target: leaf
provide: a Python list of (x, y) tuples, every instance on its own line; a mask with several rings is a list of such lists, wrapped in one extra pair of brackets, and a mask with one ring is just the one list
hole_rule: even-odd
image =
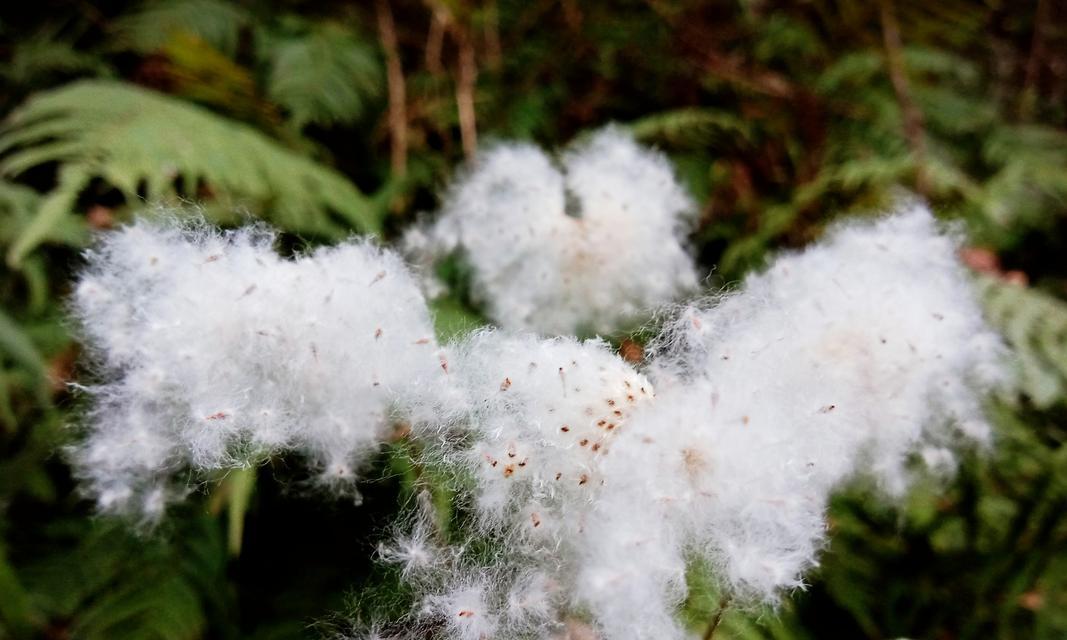
[(704, 147), (727, 140), (739, 140), (746, 143), (751, 137), (751, 130), (748, 124), (735, 114), (728, 111), (708, 108), (689, 108), (659, 113), (631, 123), (628, 128), (639, 141), (660, 143), (675, 148)]
[(113, 45), (120, 49), (130, 49), (142, 53), (152, 53), (164, 47), (177, 33), (184, 32), (194, 35), (209, 43), (216, 49), (232, 56), (237, 48), (241, 29), (250, 21), (247, 12), (237, 4), (220, 0), (158, 0), (144, 3), (138, 11), (119, 18), (113, 25)]
[(228, 494), (228, 551), (233, 556), (239, 556), (242, 545), (245, 518), (256, 483), (256, 469), (252, 467), (233, 470), (227, 477), (226, 482)]
[(30, 338), (24, 333), (17, 323), (2, 310), (0, 310), (0, 349), (35, 376), (44, 379), (46, 375), (47, 365)]
[(1046, 407), (1063, 398), (1067, 387), (1067, 303), (1033, 289), (1007, 283), (991, 278), (982, 278), (980, 282), (986, 309), (991, 321), (999, 327), (1014, 350), (1017, 358), (1020, 388), (1039, 407)]
[(136, 639), (192, 640), (203, 636), (210, 607), (222, 607), (228, 598), (225, 592), (225, 548), (217, 522), (210, 517), (191, 516), (167, 537), (141, 538), (124, 530), (124, 524), (97, 522), (74, 547), (51, 554), (25, 568), (21, 573), (36, 604), (53, 618), (70, 618), (69, 637), (89, 639), (127, 638)]
[(41, 201), (38, 211), (30, 223), (20, 233), (8, 250), (6, 258), (8, 265), (14, 268), (18, 268), (26, 256), (60, 227), (64, 218), (71, 216), (71, 212), (79, 193), (89, 182), (88, 176), (80, 167), (67, 165), (61, 170), (58, 184), (55, 190)]
[(305, 35), (285, 38), (271, 44), (271, 69), (268, 84), (270, 98), (289, 111), (294, 126), (299, 130), (310, 123), (325, 125), (353, 122), (365, 112), (370, 101), (382, 94), (383, 73), (374, 48), (361, 41), (351, 33), (338, 25), (326, 24), (315, 28)]
[(123, 193), (128, 202), (174, 200), (177, 196), (194, 197), (206, 190), (219, 205), (231, 208), (249, 207), (284, 229), (333, 237), (344, 236), (349, 227), (372, 234), (380, 229), (379, 210), (341, 174), (289, 150), (249, 126), (230, 121), (200, 107), (126, 83), (97, 80), (79, 82), (36, 95), (12, 114), (0, 134), (0, 169), (9, 176), (52, 161), (62, 163), (61, 182), (43, 206), (32, 229), (26, 231), (9, 253), (9, 261), (16, 262), (41, 241), (50, 224), (71, 210), (76, 189), (98, 178)]

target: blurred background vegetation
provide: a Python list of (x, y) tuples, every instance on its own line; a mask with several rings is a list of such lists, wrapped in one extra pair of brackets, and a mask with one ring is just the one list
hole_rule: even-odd
[[(376, 544), (410, 487), (395, 452), (386, 452), (363, 487), (363, 505), (302, 495), (295, 465), (280, 459), (257, 473), (210, 483), (151, 534), (95, 517), (77, 494), (59, 450), (75, 434), (81, 400), (67, 384), (79, 379), (78, 346), (63, 315), (71, 276), (92, 233), (121, 223), (149, 201), (195, 202), (222, 225), (258, 216), (282, 229), (293, 249), (367, 232), (392, 240), (422, 212), (433, 210), (448, 176), (485, 141), (526, 138), (554, 148), (590, 129), (615, 121), (669, 154), (701, 205), (693, 243), (712, 288), (735, 281), (773, 250), (807, 244), (834, 218), (871, 212), (906, 189), (927, 198), (943, 218), (959, 220), (973, 240), (962, 256), (976, 272), (990, 314), (1019, 354), (1020, 391), (990, 405), (999, 430), (995, 452), (968, 460), (955, 482), (918, 487), (901, 508), (882, 505), (862, 486), (837, 497), (830, 512), (831, 543), (808, 591), (796, 595), (776, 613), (729, 610), (715, 636), (723, 638), (1067, 638), (1067, 45), (1067, 5), (1061, 0), (881, 0), (873, 1), (679, 0), (382, 0), (354, 3), (325, 0), (43, 1), (5, 4), (0, 15), (0, 638), (290, 638), (333, 633), (367, 588), (389, 584), (370, 561)], [(719, 611), (715, 596), (697, 572), (684, 614), (701, 630)], [(481, 321), (460, 292), (437, 306), (442, 334)]]

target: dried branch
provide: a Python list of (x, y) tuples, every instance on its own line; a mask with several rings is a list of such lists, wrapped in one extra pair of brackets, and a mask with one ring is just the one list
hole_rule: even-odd
[(388, 94), (388, 118), (391, 146), (391, 168), (396, 177), (402, 177), (406, 174), (407, 158), (407, 124), (405, 79), (401, 62), (393, 14), (388, 0), (377, 0), (377, 16), (380, 38), (386, 61)]
[(914, 101), (911, 94), (903, 54), (903, 46), (893, 0), (880, 0), (879, 7), (883, 38), (889, 75), (902, 114), (905, 139), (913, 155), (916, 165), (916, 189), (923, 196), (929, 195), (930, 188), (925, 167), (927, 154), (923, 114)]
[(435, 76), (443, 72), (442, 56), (444, 36), (449, 20), (449, 15), (446, 9), (435, 7), (432, 13), (425, 51), (425, 64), (428, 71)]
[(473, 159), (477, 146), (477, 134), (475, 100), (475, 90), (477, 75), (477, 70), (474, 45), (466, 30), (453, 25), (453, 33), (456, 37), (458, 48), (458, 63), (456, 83), (456, 98), (462, 144), (465, 155), (468, 159)]
[(724, 615), (731, 603), (732, 597), (726, 596), (720, 603), (701, 640), (712, 640), (717, 630), (721, 624)]

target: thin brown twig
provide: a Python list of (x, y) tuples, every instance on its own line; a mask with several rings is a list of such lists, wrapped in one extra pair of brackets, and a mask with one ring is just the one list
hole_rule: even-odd
[(468, 160), (474, 157), (477, 146), (477, 131), (475, 101), (475, 91), (477, 75), (477, 70), (474, 45), (466, 30), (453, 24), (453, 33), (456, 37), (458, 48), (458, 65), (456, 83), (456, 98), (462, 146)]
[(879, 5), (881, 25), (889, 75), (902, 113), (904, 136), (916, 162), (916, 188), (920, 195), (927, 196), (930, 190), (925, 166), (927, 154), (923, 114), (912, 98), (903, 55), (903, 46), (893, 0), (880, 0)]
[(1037, 0), (1034, 18), (1034, 25), (1029, 55), (1025, 67), (1023, 88), (1021, 92), (1022, 102), (1019, 110), (1022, 117), (1027, 115), (1033, 100), (1045, 55), (1045, 26), (1049, 19), (1049, 4), (1047, 0)]
[(391, 146), (391, 167), (395, 176), (402, 177), (406, 174), (408, 145), (407, 140), (406, 87), (400, 55), (393, 14), (388, 0), (377, 0), (377, 16), (380, 37), (386, 60), (388, 96), (388, 118)]
[(702, 640), (712, 640), (723, 619), (725, 613), (731, 603), (732, 598), (728, 595), (720, 603), (716, 612), (705, 631)]
[(439, 75), (443, 70), (442, 56), (444, 36), (448, 22), (448, 11), (434, 7), (432, 12), (425, 50), (425, 64), (428, 71), (434, 75)]
[(503, 58), (499, 24), (499, 12), (496, 0), (488, 0), (485, 6), (484, 21), (485, 58), (488, 67), (495, 70), (501, 66)]

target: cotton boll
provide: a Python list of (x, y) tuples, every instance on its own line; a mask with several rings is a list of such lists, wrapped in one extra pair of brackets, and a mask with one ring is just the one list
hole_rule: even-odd
[[(471, 506), (475, 516), (474, 539), (487, 540), (498, 551), (488, 565), (483, 557), (470, 557), (461, 544), (451, 562), (436, 567), (420, 583), (435, 613), (451, 592), (467, 593), (471, 580), (456, 577), (478, 575), (480, 593), (499, 626), (499, 637), (542, 637), (561, 628), (562, 615), (573, 599), (576, 556), (605, 479), (600, 468), (625, 430), (634, 412), (654, 401), (654, 392), (648, 381), (602, 342), (565, 338), (547, 339), (502, 331), (482, 331), (448, 347), (449, 385), (444, 398), (422, 399), (432, 405), (410, 408), (413, 432), (435, 452), (429, 455), (467, 470), (473, 483)], [(449, 638), (463, 637), (458, 629)]]
[(581, 513), (603, 481), (598, 469), (634, 409), (651, 400), (654, 391), (648, 381), (601, 342), (561, 338), (544, 340), (535, 336), (489, 331), (476, 334), (451, 349), (451, 382), (460, 389), (466, 413), (458, 416), (475, 440), (457, 456), (471, 469), (478, 484), (476, 504), (479, 515), (489, 528), (516, 528), (536, 537), (547, 536), (556, 540), (579, 528)]
[(559, 168), (543, 151), (529, 145), (504, 145), (488, 151), (451, 189), (437, 223), (427, 231), (418, 228), (407, 237), (408, 249), (426, 260), (459, 249), (472, 267), (475, 293), (486, 302), (488, 315), (500, 326), (555, 335), (588, 331), (608, 333), (640, 319), (641, 314), (697, 288), (696, 269), (684, 246), (693, 204), (675, 178), (666, 158), (641, 147), (618, 129), (606, 129), (562, 155)]
[(914, 207), (874, 222), (842, 227), (805, 252), (780, 256), (767, 271), (748, 278), (741, 290), (711, 303), (682, 310), (673, 326), (653, 348), (652, 378), (657, 388), (657, 402), (636, 412), (600, 470), (606, 480), (589, 527), (579, 573), (581, 599), (599, 623), (605, 638), (631, 638), (617, 620), (640, 605), (663, 617), (680, 601), (684, 553), (695, 553), (707, 561), (728, 590), (742, 601), (776, 602), (782, 591), (803, 586), (803, 574), (815, 565), (825, 538), (824, 511), (831, 492), (856, 475), (873, 475), (890, 496), (906, 490), (914, 462), (924, 462), (942, 471), (951, 467), (951, 447), (963, 442), (985, 443), (990, 435), (981, 413), (981, 398), (1003, 379), (1000, 343), (984, 322), (969, 281), (955, 258), (957, 239), (942, 232), (927, 211)]
[[(747, 393), (779, 398), (776, 403), (793, 404), (793, 416), (834, 416), (832, 433), (844, 450), (861, 445), (886, 490), (897, 494), (907, 485), (906, 462), (924, 443), (945, 444), (962, 439), (987, 443), (989, 435), (980, 407), (982, 394), (1004, 381), (1000, 341), (985, 323), (971, 285), (956, 258), (957, 238), (942, 232), (931, 215), (918, 205), (870, 224), (845, 225), (808, 251), (779, 258), (769, 270), (746, 280), (743, 293), (706, 310), (692, 310), (679, 322), (669, 342), (692, 346), (662, 354), (658, 366), (669, 371), (685, 370), (720, 384), (730, 379), (749, 381)], [(839, 472), (828, 473), (831, 482)]]
[[(104, 237), (88, 257), (88, 267), (78, 283), (73, 303), (89, 348), (99, 364), (105, 382), (92, 391), (99, 402), (90, 419), (88, 437), (73, 452), (78, 471), (108, 511), (136, 510), (141, 478), (160, 478), (186, 464), (202, 471), (254, 464), (270, 453), (286, 450), (301, 452), (313, 463), (323, 484), (350, 492), (360, 463), (385, 439), (395, 391), (414, 377), (427, 380), (443, 376), (426, 303), (400, 258), (366, 243), (355, 242), (287, 260), (273, 252), (274, 235), (259, 226), (231, 232), (143, 221)], [(129, 500), (102, 500), (127, 490)]]

